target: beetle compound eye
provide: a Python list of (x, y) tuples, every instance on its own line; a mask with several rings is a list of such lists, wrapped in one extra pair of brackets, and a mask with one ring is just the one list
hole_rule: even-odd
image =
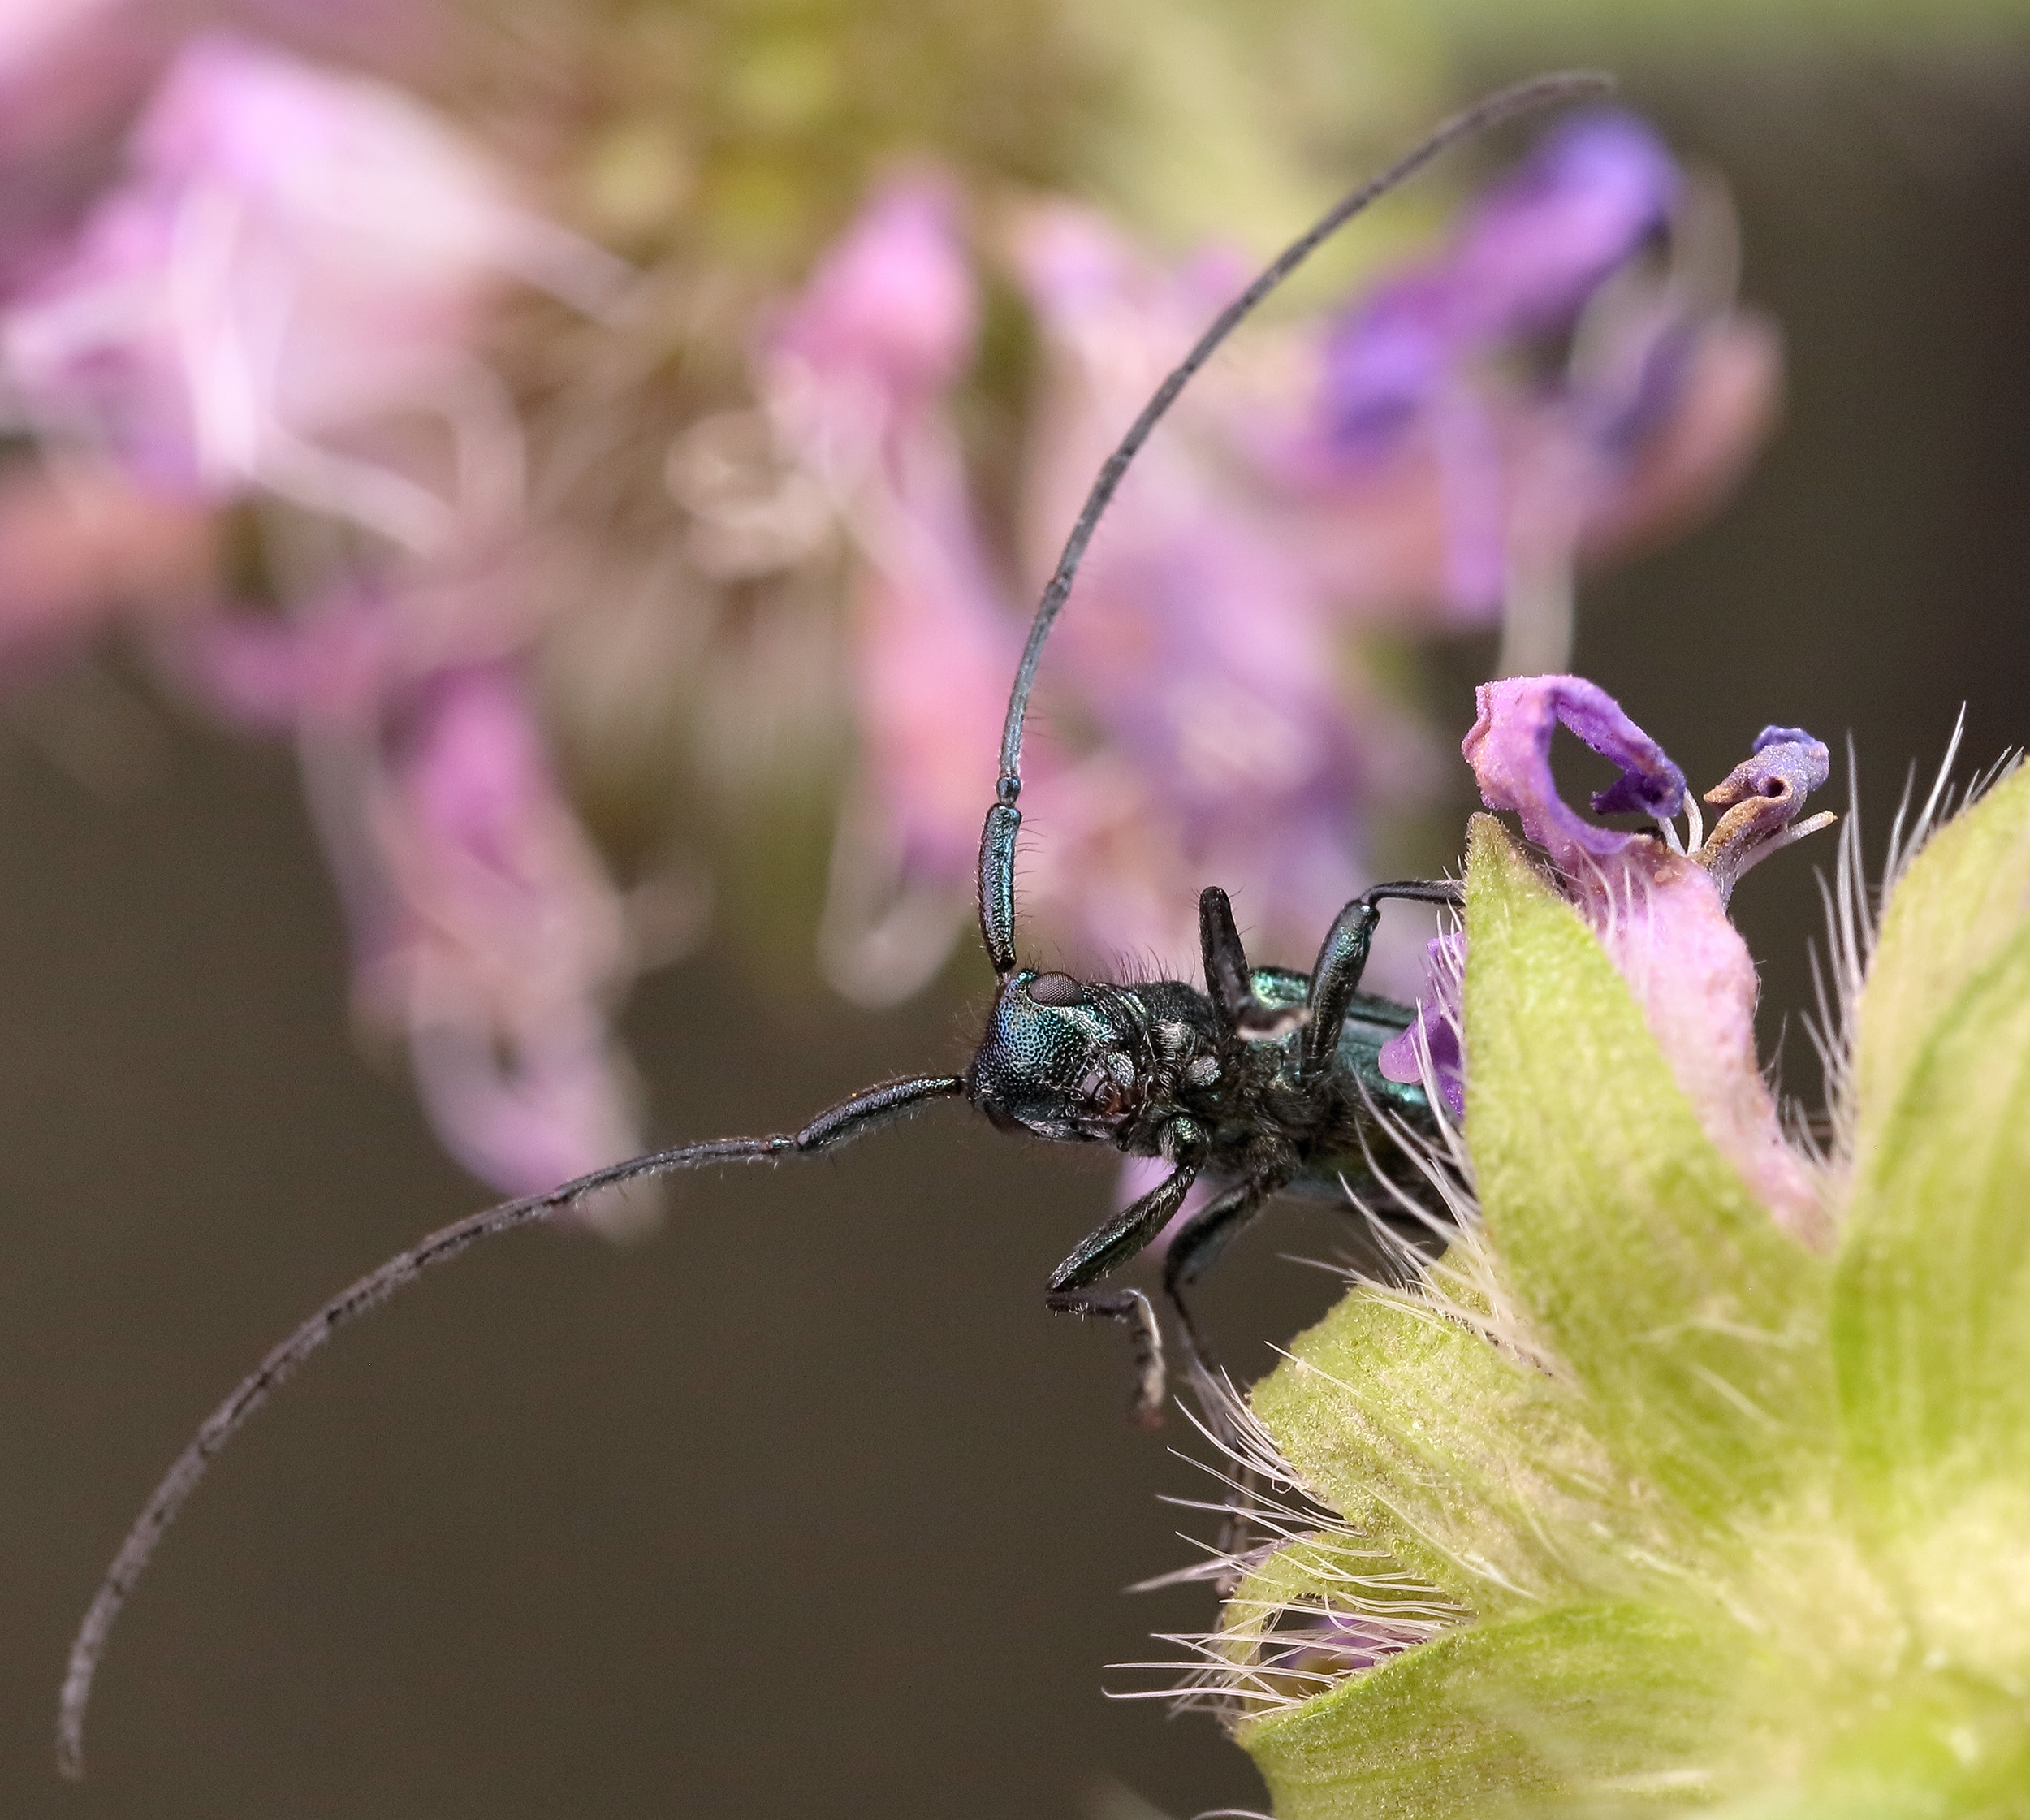
[(1026, 989), (1030, 1000), (1036, 1004), (1052, 1007), (1068, 1007), (1079, 1004), (1084, 997), (1084, 988), (1081, 983), (1069, 975), (1056, 972), (1041, 974), (1029, 983)]

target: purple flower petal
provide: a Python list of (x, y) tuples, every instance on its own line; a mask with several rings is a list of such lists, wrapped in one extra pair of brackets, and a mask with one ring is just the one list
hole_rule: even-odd
[(1346, 456), (1371, 460), (1396, 444), (1406, 426), (1430, 405), (1464, 359), (1492, 344), (1567, 325), (1607, 277), (1670, 217), (1682, 179), (1661, 141), (1630, 115), (1609, 113), (1581, 116), (1548, 137), (1517, 172), (1487, 194), (1438, 261), (1389, 281), (1350, 309), (1326, 340), (1321, 403), (1328, 441)]
[(1811, 788), (1822, 787), (1829, 776), (1829, 754), (1825, 745), (1803, 729), (1773, 725), (1764, 728), (1754, 741), (1751, 751), (1759, 754), (1772, 746), (1794, 745), (1805, 748), (1817, 767)]
[(1465, 1066), (1461, 1035), (1463, 1026), (1463, 983), (1466, 941), (1463, 932), (1454, 932), (1435, 938), (1427, 945), (1427, 989), (1419, 1000), (1417, 1021), (1381, 1048), (1378, 1064), (1384, 1078), (1410, 1085), (1422, 1083), (1426, 1057), (1443, 1101), (1455, 1122), (1465, 1114)]
[(1809, 1164), (1788, 1144), (1757, 1055), (1753, 1019), (1759, 983), (1752, 958), (1726, 914), (1726, 887), (1748, 861), (1786, 837), (1806, 792), (1825, 776), (1825, 748), (1814, 741), (1779, 737), (1746, 762), (1708, 800), (1734, 803), (1704, 849), (1689, 858), (1646, 833), (1617, 833), (1583, 820), (1558, 798), (1548, 763), (1552, 735), (1559, 721), (1623, 768), (1621, 781), (1595, 797), (1595, 807), (1667, 816), (1683, 802), (1682, 774), (1600, 689), (1575, 677), (1547, 677), (1488, 683), (1479, 691), (1479, 716), (1464, 746), (1490, 809), (1517, 811), (1530, 837), (1557, 864), (1575, 907), (1585, 916), (1643, 1009), (1647, 1024), (1708, 1135), (1786, 1230), (1813, 1244), (1829, 1236)]
[(1708, 804), (1726, 811), (1696, 856), (1706, 868), (1724, 902), (1742, 875), (1769, 854), (1830, 818), (1825, 816), (1800, 825), (1797, 819), (1810, 793), (1828, 781), (1830, 758), (1826, 746), (1801, 729), (1771, 727), (1757, 737), (1753, 754), (1704, 798)]
[(1338, 322), (1328, 335), (1322, 358), (1321, 401), (1326, 436), (1336, 450), (1355, 460), (1376, 460), (1396, 446), (1404, 429), (1435, 397), (1453, 361), (1453, 288), (1441, 274), (1430, 271), (1413, 273), (1384, 285)]
[(1559, 798), (1549, 763), (1553, 734), (1559, 723), (1622, 769), (1622, 778), (1592, 798), (1597, 813), (1636, 811), (1663, 819), (1678, 812), (1686, 795), (1683, 774), (1656, 744), (1599, 686), (1578, 677), (1557, 675), (1504, 680), (1481, 685), (1477, 694), (1478, 719), (1462, 746), (1488, 808), (1518, 812), (1527, 835), (1568, 873), (1581, 869), (1586, 859), (1602, 860), (1622, 854), (1632, 845), (1653, 844), (1648, 835), (1605, 829), (1578, 815)]

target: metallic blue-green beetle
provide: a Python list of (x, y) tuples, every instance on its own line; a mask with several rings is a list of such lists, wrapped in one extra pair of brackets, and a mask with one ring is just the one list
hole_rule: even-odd
[(1164, 1391), (1160, 1332), (1147, 1299), (1139, 1290), (1097, 1291), (1092, 1286), (1155, 1239), (1203, 1174), (1220, 1187), (1172, 1240), (1164, 1284), (1190, 1359), (1203, 1358), (1180, 1290), (1276, 1192), (1310, 1188), (1338, 1193), (1403, 1161), (1407, 1192), (1418, 1187), (1402, 1152), (1382, 1130), (1384, 1109), (1415, 1132), (1436, 1133), (1423, 1090), (1381, 1076), (1379, 1049), (1410, 1021), (1409, 1008), (1358, 992), (1380, 901), (1390, 897), (1457, 905), (1453, 886), (1410, 881), (1375, 887), (1340, 913), (1309, 975), (1247, 964), (1224, 892), (1208, 888), (1200, 903), (1206, 990), (1175, 981), (1116, 985), (1020, 966), (1016, 952), (1013, 886), (1023, 720), (1044, 644), (1099, 521), (1141, 445), (1197, 370), (1254, 307), (1336, 229), (1449, 146), (1501, 121), (1609, 86), (1596, 75), (1557, 75), (1518, 84), (1453, 117), (1399, 162), (1344, 198), (1229, 305), (1156, 392), (1100, 471), (1039, 606), (1010, 694), (995, 799), (983, 828), (979, 868), (981, 934), (1000, 984), (978, 1051), (965, 1074), (913, 1077), (857, 1092), (793, 1132), (693, 1143), (621, 1163), (446, 1226), (340, 1293), (275, 1347), (206, 1420), (147, 1502), (110, 1567), (75, 1640), (61, 1696), (58, 1744), (64, 1773), (81, 1775), (83, 1726), (94, 1672), (114, 1619), (165, 1530), (222, 1447), (270, 1394), (339, 1328), (483, 1237), (541, 1220), (589, 1193), (633, 1179), (726, 1162), (778, 1160), (828, 1150), (931, 1100), (962, 1097), (999, 1126), (1053, 1139), (1102, 1143), (1172, 1165), (1160, 1184), (1081, 1242), (1048, 1280), (1053, 1308), (1127, 1321), (1138, 1342), (1139, 1414), (1155, 1416)]
[(1161, 1182), (1082, 1240), (1051, 1276), (1047, 1293), (1054, 1309), (1134, 1323), (1142, 1368), (1137, 1413), (1153, 1420), (1164, 1391), (1160, 1335), (1146, 1299), (1134, 1290), (1096, 1293), (1091, 1288), (1168, 1226), (1201, 1175), (1219, 1187), (1173, 1234), (1164, 1256), (1164, 1287), (1194, 1358), (1200, 1350), (1181, 1290), (1214, 1260), (1232, 1235), (1280, 1191), (1346, 1199), (1349, 1191), (1375, 1190), (1382, 1205), (1428, 1195), (1423, 1175), (1384, 1119), (1429, 1140), (1437, 1133), (1424, 1088), (1384, 1076), (1379, 1052), (1412, 1021), (1411, 1008), (1358, 991), (1380, 901), (1389, 897), (1453, 904), (1453, 887), (1407, 881), (1376, 888), (1349, 904), (1332, 927), (1312, 974), (1248, 966), (1224, 891), (1208, 887), (1199, 902), (1206, 990), (1172, 980), (1121, 985), (1017, 966), (1004, 973), (980, 1046), (961, 1090), (997, 1126), (1060, 1141), (1099, 1142), (1172, 1165)]

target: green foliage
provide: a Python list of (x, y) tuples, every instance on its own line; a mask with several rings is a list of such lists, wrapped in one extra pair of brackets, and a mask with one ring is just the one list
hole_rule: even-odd
[(1946, 1009), (2020, 930), (2030, 895), (2030, 767), (2023, 767), (2001, 782), (1969, 810), (1940, 828), (1908, 866), (1885, 907), (1858, 1022), (1853, 1065), (1858, 1150), (1864, 1159)]
[(1831, 1388), (1822, 1340), (1827, 1286), (1824, 1267), (1781, 1233), (1705, 1135), (1648, 1030), (1630, 990), (1576, 911), (1553, 892), (1492, 818), (1476, 818), (1471, 849), (1466, 1017), (1471, 1048), (1468, 1129), (1488, 1231), (1510, 1281), (1554, 1349), (1596, 1394), (1604, 1429), (1630, 1466), (1703, 1520), (1773, 1494), (1806, 1455), (1830, 1451)]
[(1566, 1388), (1493, 1345), (1476, 1328), (1409, 1299), (1366, 1292), (1349, 1296), (1294, 1349), (1289, 1363), (1255, 1388), (1254, 1407), (1305, 1485), (1397, 1560), (1464, 1607), (1486, 1614), (1532, 1611), (1550, 1599), (1587, 1597), (1592, 1573), (1605, 1572), (1592, 1541), (1615, 1516), (1635, 1525), (1639, 1519), (1605, 1447), (1585, 1424), (1579, 1401)]
[(2030, 1228), (2023, 1214), (2030, 1174), (2030, 926), (2023, 926), (1989, 966), (1967, 981), (1920, 1049), (1855, 1188), (1837, 1290), (1835, 1338), (1848, 1450), (1859, 1477), (1876, 1499), (1931, 1502), (1962, 1481), (2006, 1474), (2030, 1486)]
[(1294, 1820), (1357, 1814), (1369, 1820), (1430, 1820), (1539, 1810), (1560, 1801), (1582, 1775), (1600, 1796), (1619, 1792), (1648, 1808), (1678, 1805), (1703, 1792), (1697, 1753), (1727, 1706), (1728, 1658), (1712, 1638), (1683, 1617), (1644, 1605), (1605, 1603), (1570, 1605), (1526, 1618), (1461, 1627), (1256, 1728), (1249, 1741), (1272, 1787), (1280, 1814)]
[(1298, 1619), (1384, 1618), (1427, 1589), (1432, 1636), (1307, 1698), (1272, 1697), (1240, 1727), (1286, 1819), (1638, 1813), (1690, 1806), (1743, 1820), (2030, 1814), (2030, 788), (2014, 779), (1937, 834), (1897, 885), (1863, 1001), (1859, 1162), (1827, 1177), (1842, 1238), (1829, 1264), (1782, 1234), (1701, 1130), (1624, 983), (1586, 924), (1492, 820), (1475, 824), (1468, 871), (1467, 1140), (1484, 1219), (1419, 1289), (1358, 1286), (1255, 1393), (1254, 1408), (1302, 1487), (1338, 1520), (1272, 1555), (1235, 1595), (1225, 1641), (1239, 1671), (1277, 1661), (1267, 1641)]

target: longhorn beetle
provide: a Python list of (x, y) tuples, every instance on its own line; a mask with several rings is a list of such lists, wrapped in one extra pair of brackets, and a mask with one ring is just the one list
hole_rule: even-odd
[(1023, 966), (1016, 948), (1013, 879), (1024, 718), (1044, 646), (1095, 530), (1134, 457), (1191, 377), (1255, 306), (1337, 229), (1453, 145), (1526, 113), (1605, 91), (1609, 80), (1588, 71), (1539, 76), (1497, 93), (1444, 122), (1419, 146), (1341, 200), (1229, 304), (1159, 387), (1101, 469), (1042, 596), (1014, 679), (978, 861), (980, 934), (999, 983), (980, 1046), (965, 1074), (898, 1079), (855, 1092), (793, 1132), (697, 1142), (629, 1160), (451, 1224), (350, 1286), (279, 1343), (206, 1420), (149, 1498), (114, 1559), (74, 1641), (60, 1697), (57, 1745), (63, 1774), (81, 1776), (83, 1728), (93, 1677), (113, 1623), (160, 1539), (216, 1455), (244, 1422), (337, 1330), (480, 1239), (543, 1219), (587, 1194), (633, 1179), (724, 1163), (771, 1161), (827, 1152), (930, 1101), (962, 1097), (999, 1128), (1164, 1159), (1171, 1170), (1158, 1185), (1083, 1239), (1049, 1277), (1046, 1299), (1052, 1310), (1119, 1321), (1132, 1329), (1138, 1369), (1137, 1416), (1158, 1418), (1165, 1386), (1160, 1325), (1142, 1291), (1093, 1287), (1161, 1233), (1201, 1174), (1223, 1186), (1174, 1235), (1162, 1280), (1188, 1364), (1202, 1377), (1206, 1358), (1181, 1292), (1273, 1195), (1287, 1191), (1336, 1194), (1385, 1169), (1383, 1113), (1435, 1137), (1436, 1120), (1422, 1087), (1386, 1080), (1377, 1065), (1380, 1047), (1412, 1021), (1411, 1009), (1358, 991), (1381, 901), (1392, 898), (1458, 907), (1456, 886), (1417, 880), (1377, 884), (1349, 903), (1331, 926), (1311, 974), (1249, 964), (1224, 891), (1208, 886), (1199, 902), (1205, 992), (1175, 980), (1121, 985)]

